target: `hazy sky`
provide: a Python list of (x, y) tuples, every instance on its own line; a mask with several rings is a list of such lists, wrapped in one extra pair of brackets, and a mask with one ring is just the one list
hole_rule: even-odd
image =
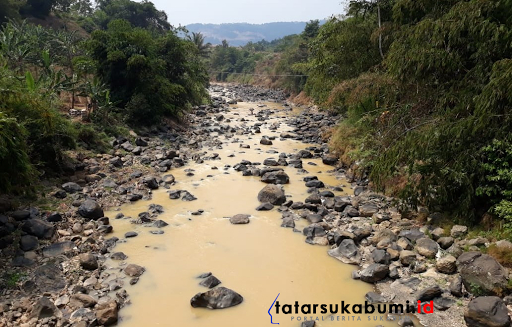
[(334, 14), (337, 15), (344, 12), (345, 5), (341, 4), (342, 0), (226, 0), (152, 0), (157, 9), (165, 11), (168, 15), (170, 23), (175, 26), (196, 23), (233, 23), (238, 22), (257, 23), (261, 23), (285, 21), (308, 21), (312, 19), (323, 19), (329, 17)]

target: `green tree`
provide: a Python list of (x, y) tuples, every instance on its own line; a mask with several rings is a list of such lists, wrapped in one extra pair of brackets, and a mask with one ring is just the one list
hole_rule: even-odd
[(163, 116), (177, 116), (191, 104), (200, 103), (206, 95), (205, 86), (207, 82), (207, 76), (201, 66), (197, 67), (197, 52), (193, 52), (191, 47), (186, 46), (191, 42), (180, 39), (173, 31), (155, 38), (148, 30), (132, 27), (128, 21), (122, 20), (113, 20), (106, 31), (97, 30), (92, 34), (89, 46), (92, 56), (96, 62), (98, 75), (110, 89), (110, 96), (113, 103), (117, 103), (123, 109), (122, 114), (131, 122), (150, 124), (157, 122)]
[(132, 26), (151, 30), (163, 33), (170, 30), (171, 26), (167, 21), (167, 16), (165, 12), (157, 10), (152, 2), (145, 0), (139, 2), (128, 0), (102, 0), (98, 2), (98, 9), (94, 14), (94, 18), (96, 22), (102, 29), (106, 29), (111, 21), (119, 19), (127, 20)]
[(201, 33), (192, 32), (192, 34), (191, 35), (187, 35), (187, 39), (193, 43), (195, 45), (200, 56), (204, 57), (208, 57), (210, 46), (211, 48), (211, 43), (205, 43), (205, 36)]

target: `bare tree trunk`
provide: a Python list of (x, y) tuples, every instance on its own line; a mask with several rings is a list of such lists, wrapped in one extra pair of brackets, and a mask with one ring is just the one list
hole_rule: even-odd
[(379, 1), (377, 0), (378, 17), (379, 35), (379, 48), (380, 54), (382, 58), (383, 60), (384, 58), (384, 57), (382, 49), (382, 39), (381, 22), (381, 15)]

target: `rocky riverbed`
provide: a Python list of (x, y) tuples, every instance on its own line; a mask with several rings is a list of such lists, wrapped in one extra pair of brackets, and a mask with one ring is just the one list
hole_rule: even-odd
[[(374, 287), (374, 292), (366, 292), (367, 302), (434, 302), (434, 314), (417, 314), (415, 319), (400, 319), (400, 326), (422, 324), (426, 326), (509, 326), (512, 300), (508, 295), (510, 272), (491, 257), (481, 251), (491, 245), (487, 238), (466, 239), (468, 228), (457, 225), (447, 231), (435, 225), (441, 214), (422, 211), (428, 224), (420, 224), (410, 212), (406, 215), (396, 207), (396, 201), (367, 189), (367, 181), (357, 180), (338, 164), (337, 158), (330, 153), (326, 137), (341, 117), (319, 112), (313, 108), (293, 108), (282, 92), (244, 86), (212, 86), (212, 105), (197, 107), (179, 124), (163, 125), (127, 139), (122, 137), (112, 140), (110, 153), (96, 155), (78, 154), (73, 169), (75, 173), (46, 196), (59, 204), (51, 211), (36, 207), (14, 208), (13, 201), (0, 200), (0, 264), (3, 268), (0, 305), (0, 326), (80, 326), (111, 325), (117, 323), (120, 309), (130, 304), (129, 286), (136, 285), (152, 272), (116, 248), (117, 243), (140, 238), (138, 227), (128, 230), (120, 237), (113, 235), (116, 220), (129, 222), (133, 226), (149, 226), (154, 235), (163, 234), (170, 221), (162, 218), (166, 208), (157, 202), (131, 217), (124, 216), (123, 210), (105, 217), (106, 210), (153, 200), (163, 189), (167, 200), (192, 203), (204, 195), (193, 189), (178, 189), (173, 171), (179, 170), (191, 177), (201, 172), (186, 169), (193, 164), (209, 164), (212, 170), (257, 180), (259, 191), (249, 195), (259, 200), (258, 212), (270, 211), (281, 217), (280, 226), (302, 234), (308, 244), (325, 250), (330, 256), (353, 267), (351, 278)], [(261, 150), (253, 157), (240, 155), (232, 165), (215, 167), (220, 158), (219, 152), (228, 141), (243, 152), (256, 146), (239, 140), (249, 135)], [(293, 153), (280, 153), (271, 147), (282, 140), (291, 140), (307, 144)], [(325, 177), (314, 173), (319, 163), (331, 167), (329, 176), (345, 181), (348, 185), (328, 185)], [(229, 216), (232, 225), (251, 224), (253, 207)], [(237, 103), (253, 102), (251, 120), (239, 113), (234, 117)], [(286, 185), (299, 179), (307, 193), (288, 194)], [(207, 303), (210, 308), (218, 305), (198, 295), (195, 304)], [(190, 217), (207, 215), (201, 207), (190, 211)], [(509, 241), (500, 241), (492, 246), (512, 248)], [(223, 287), (207, 276), (207, 287)], [(247, 296), (240, 291), (234, 302), (238, 304)], [(215, 277), (228, 284), (221, 275)], [(265, 135), (266, 130), (277, 135)]]

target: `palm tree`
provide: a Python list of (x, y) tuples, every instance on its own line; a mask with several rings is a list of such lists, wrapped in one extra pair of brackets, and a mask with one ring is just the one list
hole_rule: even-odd
[(205, 45), (205, 36), (200, 32), (192, 32), (192, 35), (187, 36), (188, 40), (192, 42), (197, 48), (199, 55), (203, 57), (207, 57), (209, 53), (209, 50), (211, 46), (211, 43), (206, 43)]

